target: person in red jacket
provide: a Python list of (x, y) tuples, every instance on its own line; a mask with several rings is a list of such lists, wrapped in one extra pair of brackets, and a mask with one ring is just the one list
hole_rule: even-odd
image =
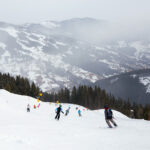
[(36, 105), (34, 105), (34, 109), (36, 109)]

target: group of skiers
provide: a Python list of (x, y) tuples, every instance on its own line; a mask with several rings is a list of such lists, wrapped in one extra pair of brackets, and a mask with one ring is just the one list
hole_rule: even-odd
[[(113, 112), (112, 111), (108, 106), (109, 105), (105, 105), (104, 108), (104, 110), (105, 120), (109, 128), (113, 128), (112, 123), (116, 128), (117, 126), (117, 125), (115, 121), (114, 120)], [(63, 110), (62, 109), (62, 105), (60, 104), (58, 108), (57, 108), (55, 112), (56, 112), (56, 114), (55, 119), (58, 120), (60, 119), (60, 114), (63, 113), (64, 114)], [(70, 108), (69, 106), (67, 110), (66, 108), (65, 116), (67, 116), (69, 114)], [(81, 116), (81, 110), (77, 108), (75, 109), (79, 111), (77, 111), (79, 116), (80, 118)], [(30, 106), (28, 103), (27, 108), (27, 112), (30, 112)]]
[[(65, 114), (64, 113), (62, 110), (62, 105), (58, 105), (60, 106), (56, 109), (56, 114), (55, 119), (59, 120), (60, 116), (60, 112), (61, 113)], [(70, 108), (70, 106), (67, 110), (66, 108), (65, 116), (67, 116), (69, 114)], [(77, 108), (78, 110), (78, 114), (81, 118), (81, 110)]]
[[(105, 119), (107, 124), (109, 128), (112, 128), (111, 122), (116, 128), (117, 126), (117, 125), (114, 120), (113, 112), (112, 111), (108, 106), (109, 105), (105, 105), (104, 108)], [(56, 114), (55, 119), (59, 120), (60, 116), (60, 112), (61, 113), (65, 114), (64, 113), (62, 110), (62, 105), (58, 105), (60, 106), (56, 109)], [(67, 116), (69, 114), (70, 106), (66, 111), (65, 116)], [(78, 114), (81, 118), (81, 110), (77, 108), (76, 108), (78, 110)]]
[[(34, 103), (33, 108), (35, 109), (40, 107), (40, 103), (36, 106)], [(30, 112), (31, 107), (30, 106), (28, 103), (27, 108), (27, 112)]]

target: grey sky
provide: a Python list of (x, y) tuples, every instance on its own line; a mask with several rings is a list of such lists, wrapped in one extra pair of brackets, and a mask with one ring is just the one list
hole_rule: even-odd
[(13, 23), (14, 23), (37, 22), (47, 20), (62, 20), (77, 17), (90, 17), (99, 19), (103, 19), (113, 21), (128, 19), (132, 20), (133, 19), (139, 20), (144, 18), (145, 19), (149, 19), (150, 17), (150, 10), (149, 8), (150, 4), (150, 0), (0, 0), (0, 21), (3, 21)]

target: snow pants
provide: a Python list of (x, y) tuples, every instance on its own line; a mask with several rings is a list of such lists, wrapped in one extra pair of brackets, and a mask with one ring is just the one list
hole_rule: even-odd
[(55, 117), (55, 119), (59, 120), (60, 116), (60, 113), (57, 113)]
[[(116, 128), (117, 125), (113, 119), (106, 119), (106, 123), (108, 124), (109, 128), (112, 128), (112, 125), (111, 124), (112, 123)], [(110, 122), (111, 122), (111, 123)]]
[(30, 112), (30, 108), (27, 108), (27, 112)]

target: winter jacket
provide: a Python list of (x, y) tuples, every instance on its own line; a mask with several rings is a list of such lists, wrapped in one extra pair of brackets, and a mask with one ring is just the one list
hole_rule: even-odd
[(63, 114), (62, 108), (60, 107), (58, 107), (56, 111), (56, 112), (58, 115), (61, 111)]
[(78, 112), (79, 116), (81, 114), (81, 110), (79, 108)]
[(112, 119), (113, 115), (113, 113), (111, 109), (109, 108), (104, 110), (106, 111), (104, 112), (105, 114), (105, 119)]

